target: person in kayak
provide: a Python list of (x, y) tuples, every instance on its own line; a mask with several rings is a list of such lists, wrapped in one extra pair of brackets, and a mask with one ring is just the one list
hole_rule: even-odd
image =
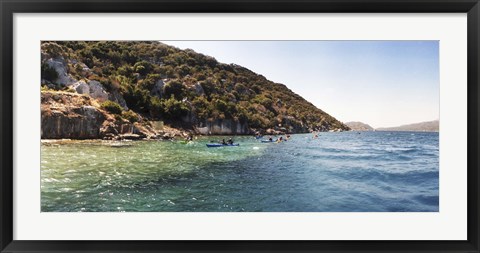
[(227, 142), (228, 145), (232, 145), (233, 143), (233, 141), (231, 137)]
[(281, 135), (277, 141), (277, 143), (279, 143), (283, 141), (283, 139)]
[(271, 136), (269, 137), (269, 141), (271, 141), (272, 143), (273, 140)]
[(223, 145), (227, 145), (227, 142), (226, 144), (225, 139), (222, 139), (221, 144)]

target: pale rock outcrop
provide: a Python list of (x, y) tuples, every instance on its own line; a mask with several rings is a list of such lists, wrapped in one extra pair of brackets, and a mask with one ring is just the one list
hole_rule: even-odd
[(103, 102), (109, 99), (109, 95), (104, 89), (102, 85), (97, 81), (88, 81), (88, 83), (82, 80), (75, 83), (71, 86), (76, 90), (76, 92), (80, 94), (84, 94), (88, 95), (93, 98), (97, 99), (99, 102)]
[(58, 58), (50, 58), (45, 61), (46, 64), (57, 72), (58, 76), (58, 77), (54, 82), (57, 84), (64, 86), (68, 86), (78, 81), (68, 73), (68, 66), (65, 60), (61, 57), (56, 57)]
[(202, 123), (196, 127), (196, 131), (200, 134), (206, 135), (213, 134), (215, 135), (220, 134), (229, 134), (227, 135), (236, 134), (250, 134), (250, 130), (248, 124), (233, 120), (229, 119), (222, 119), (224, 120), (218, 119), (220, 120), (208, 121)]
[(124, 110), (128, 110), (129, 109), (125, 100), (121, 94), (116, 90), (112, 90), (108, 95), (108, 100), (109, 100), (113, 101), (117, 103), (121, 106), (122, 106)]
[(77, 93), (81, 94), (85, 94), (89, 95), (90, 91), (89, 85), (84, 81), (82, 80), (73, 84), (72, 87)]
[(104, 89), (102, 85), (97, 81), (90, 81), (88, 82), (90, 89), (90, 96), (96, 99), (101, 102), (108, 100), (108, 94)]
[(100, 128), (106, 117), (104, 113), (93, 106), (91, 107), (89, 98), (77, 95), (63, 94), (42, 93), (41, 120), (41, 139), (60, 139), (64, 138), (79, 139), (95, 139), (99, 138)]
[(152, 89), (150, 93), (153, 97), (154, 96), (161, 98), (163, 94), (163, 88), (165, 84), (166, 83), (162, 80), (158, 80), (155, 84), (155, 85)]
[(197, 82), (194, 87), (195, 89), (196, 94), (200, 96), (201, 95), (205, 95), (204, 89), (203, 88), (199, 82)]

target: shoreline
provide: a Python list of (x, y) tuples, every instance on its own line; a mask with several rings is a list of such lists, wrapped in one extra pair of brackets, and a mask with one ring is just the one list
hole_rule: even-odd
[[(154, 139), (150, 138), (128, 139), (102, 139), (98, 138), (94, 139), (75, 139), (71, 138), (51, 139), (40, 138), (42, 144), (54, 143), (63, 142), (71, 142), (75, 141), (90, 142), (88, 141), (96, 142), (100, 141), (105, 142), (121, 142), (144, 141), (183, 141), (186, 139), (181, 136), (176, 136), (166, 139), (162, 138)], [(346, 132), (369, 133), (379, 132), (382, 133), (439, 133), (439, 131), (361, 131), (349, 130), (351, 131), (335, 132), (317, 132), (320, 134), (341, 133)], [(192, 135), (195, 137), (199, 137), (203, 138), (212, 137), (212, 138), (224, 136), (229, 137), (250, 137), (254, 138), (256, 135), (242, 135), (220, 134), (210, 135)], [(289, 135), (293, 136), (295, 135), (299, 135), (314, 134), (312, 133), (292, 133), (288, 134), (266, 134), (261, 136), (276, 136)]]

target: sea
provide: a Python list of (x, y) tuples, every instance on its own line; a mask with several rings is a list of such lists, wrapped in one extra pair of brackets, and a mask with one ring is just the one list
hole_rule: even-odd
[[(48, 212), (439, 212), (439, 134), (428, 132), (350, 132), (319, 133), (317, 138), (312, 134), (293, 134), (288, 141), (277, 143), (263, 143), (251, 136), (207, 136), (195, 138), (193, 142), (173, 141), (111, 141), (91, 140), (85, 141), (71, 140), (41, 141), (41, 212)], [(240, 146), (209, 148), (205, 144), (225, 139), (231, 138)]]

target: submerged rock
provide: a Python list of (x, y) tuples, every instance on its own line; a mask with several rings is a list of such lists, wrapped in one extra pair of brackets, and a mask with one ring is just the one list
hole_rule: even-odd
[(145, 138), (145, 136), (144, 135), (136, 134), (122, 134), (120, 135), (119, 135), (121, 139), (132, 140), (139, 140)]

